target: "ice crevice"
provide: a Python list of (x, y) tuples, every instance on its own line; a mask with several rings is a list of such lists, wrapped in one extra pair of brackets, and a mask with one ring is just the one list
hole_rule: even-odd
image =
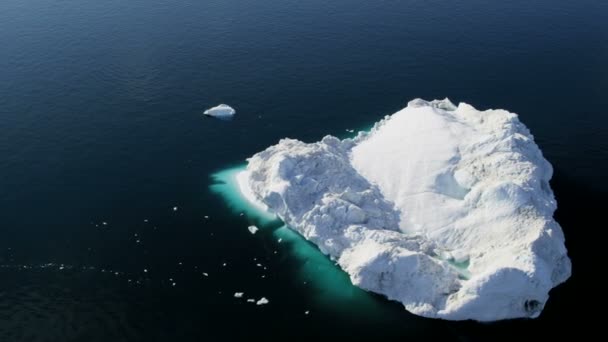
[(402, 110), (378, 122), (371, 130), (343, 140), (328, 136), (313, 144), (287, 138), (250, 158), (246, 170), (238, 177), (241, 191), (250, 200), (281, 218), (288, 226), (316, 245), (348, 273), (353, 284), (402, 303), (408, 311), (423, 316), (456, 320), (471, 319), (485, 321), (519, 317), (538, 317), (548, 298), (549, 290), (570, 277), (570, 266), (560, 225), (553, 219), (556, 203), (549, 185), (553, 170), (535, 143), (531, 134), (515, 114), (502, 110), (480, 111), (463, 102), (457, 106), (446, 100), (427, 101), (416, 99)]

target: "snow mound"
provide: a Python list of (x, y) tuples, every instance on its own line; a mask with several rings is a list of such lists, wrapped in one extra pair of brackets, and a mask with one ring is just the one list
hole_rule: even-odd
[(225, 104), (221, 104), (219, 105), (211, 108), (204, 111), (204, 115), (212, 116), (217, 117), (229, 117), (235, 115), (236, 111), (231, 107)]
[(538, 317), (548, 299), (548, 291), (569, 277), (571, 265), (567, 253), (561, 228), (553, 218), (556, 204), (549, 182), (553, 168), (544, 158), (528, 130), (515, 115), (504, 110), (479, 111), (467, 104), (454, 105), (447, 99), (428, 102), (419, 99), (409, 102), (407, 107), (377, 123), (369, 133), (361, 132), (355, 138), (341, 140), (328, 135), (319, 142), (309, 144), (287, 138), (250, 158), (247, 168), (239, 177), (239, 186), (248, 199), (276, 214), (293, 229), (315, 244), (349, 274), (353, 284), (402, 303), (408, 311), (422, 316), (455, 320), (471, 319), (485, 321), (522, 317)]

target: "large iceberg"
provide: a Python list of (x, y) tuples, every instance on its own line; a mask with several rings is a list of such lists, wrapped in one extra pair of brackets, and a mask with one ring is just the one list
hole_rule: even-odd
[(515, 114), (502, 110), (479, 111), (467, 104), (454, 105), (447, 99), (428, 102), (419, 99), (409, 102), (407, 107), (377, 123), (371, 130), (343, 140), (328, 136), (313, 144), (287, 138), (250, 158), (246, 170), (238, 176), (240, 191), (251, 201), (277, 215), (290, 227), (315, 244), (349, 274), (353, 284), (402, 303), (408, 311), (422, 316), (455, 320), (469, 319), (487, 321), (521, 317), (538, 317), (548, 299), (548, 292), (570, 276), (571, 268), (560, 226), (553, 218), (556, 202), (549, 184), (553, 169), (534, 142), (532, 135)]

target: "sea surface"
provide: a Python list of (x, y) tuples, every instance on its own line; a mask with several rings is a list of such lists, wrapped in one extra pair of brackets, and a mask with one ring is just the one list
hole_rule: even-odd
[[(432, 341), (439, 338), (486, 342), (496, 337), (519, 339), (553, 331), (583, 316), (589, 317), (587, 329), (596, 327), (589, 316), (599, 304), (596, 294), (601, 290), (594, 273), (603, 254), (600, 235), (605, 229), (608, 163), (608, 0), (461, 0), (449, 1), (425, 0), (1, 0), (0, 5), (0, 341), (222, 341), (231, 339), (321, 337), (357, 340)], [(447, 98), (482, 108), (503, 108), (519, 114), (556, 170), (552, 183), (559, 205), (556, 217), (564, 229), (573, 268), (572, 279), (553, 290), (541, 318), (485, 324), (424, 319), (405, 312), (402, 306), (352, 287), (347, 276), (314, 248), (280, 223), (249, 212), (225, 180), (250, 156), (285, 137), (311, 142), (329, 134), (344, 137), (403, 107), (413, 98)], [(234, 120), (224, 121), (202, 117), (203, 110), (223, 102), (237, 110)], [(253, 236), (246, 228), (253, 223), (263, 228)], [(246, 302), (264, 297), (270, 301), (264, 305)]]

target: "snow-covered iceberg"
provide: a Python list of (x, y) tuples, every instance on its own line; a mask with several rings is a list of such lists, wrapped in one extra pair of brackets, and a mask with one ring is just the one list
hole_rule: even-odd
[(408, 311), (421, 316), (458, 320), (470, 319), (486, 321), (520, 317), (538, 317), (548, 299), (548, 291), (570, 277), (571, 267), (560, 226), (553, 218), (556, 204), (549, 182), (553, 168), (543, 157), (532, 136), (515, 114), (502, 110), (479, 111), (464, 102), (455, 107), (448, 99), (429, 102), (418, 99), (410, 102), (406, 108), (380, 121), (368, 132), (361, 132), (356, 137), (342, 140), (328, 135), (319, 142), (309, 144), (286, 138), (249, 159), (247, 168), (238, 178), (240, 190), (247, 198), (277, 215), (290, 227), (315, 244), (349, 274), (353, 284), (402, 303)]
[(219, 105), (211, 108), (204, 111), (204, 115), (216, 117), (232, 117), (236, 112), (233, 108), (225, 104), (221, 104)]

